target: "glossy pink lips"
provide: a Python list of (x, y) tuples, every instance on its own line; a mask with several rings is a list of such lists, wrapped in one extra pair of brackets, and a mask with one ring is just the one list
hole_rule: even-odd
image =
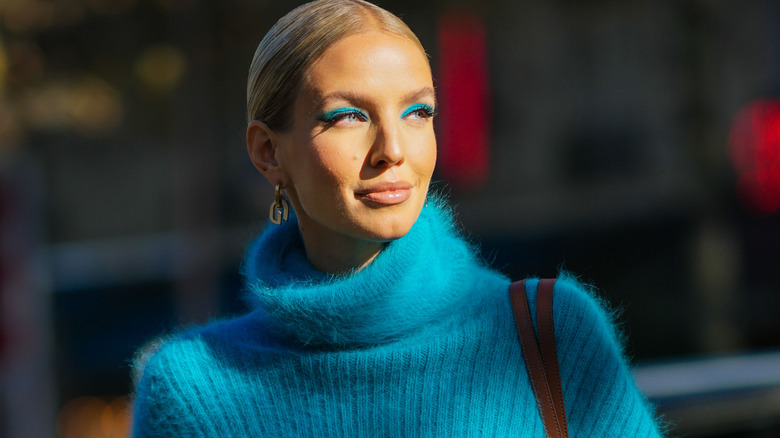
[(411, 195), (412, 185), (402, 181), (400, 182), (379, 183), (359, 189), (355, 192), (357, 197), (374, 204), (385, 205), (395, 205), (405, 202)]

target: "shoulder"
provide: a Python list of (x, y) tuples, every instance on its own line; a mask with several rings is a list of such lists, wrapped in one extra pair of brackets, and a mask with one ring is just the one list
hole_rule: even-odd
[(217, 359), (223, 359), (231, 353), (236, 353), (253, 345), (264, 345), (266, 332), (262, 318), (250, 312), (250, 314), (232, 319), (216, 320), (204, 325), (188, 328), (176, 333), (158, 337), (150, 341), (138, 350), (133, 360), (134, 375), (139, 383), (142, 376), (149, 373), (194, 372), (197, 368), (205, 366)]
[(578, 343), (598, 341), (613, 349), (615, 353), (622, 355), (622, 348), (623, 340), (616, 322), (618, 312), (612, 309), (605, 299), (599, 296), (595, 289), (580, 282), (569, 274), (564, 273), (556, 281), (553, 298), (553, 309), (556, 329), (562, 336), (572, 342)]
[[(581, 369), (583, 364), (593, 364), (598, 367), (600, 363), (627, 370), (628, 362), (624, 354), (624, 339), (616, 323), (617, 312), (611, 310), (605, 300), (598, 296), (594, 289), (580, 282), (567, 273), (563, 273), (556, 279), (553, 296), (553, 317), (555, 328), (556, 347), (562, 367), (570, 366), (574, 369)], [(526, 287), (528, 300), (534, 324), (536, 324), (537, 279), (528, 279)]]
[[(567, 409), (573, 430), (587, 430), (589, 436), (639, 436), (656, 437), (660, 436), (651, 406), (635, 386), (627, 357), (624, 353), (624, 339), (615, 322), (617, 315), (597, 293), (593, 288), (582, 284), (569, 275), (564, 274), (556, 282), (553, 298), (557, 350), (567, 406), (571, 406), (571, 410)], [(609, 418), (615, 421), (597, 422), (594, 418)]]
[(182, 383), (186, 381), (197, 381), (199, 375), (204, 373), (213, 361), (212, 350), (209, 346), (206, 337), (219, 336), (230, 323), (224, 322), (218, 322), (205, 326), (194, 327), (177, 333), (160, 336), (148, 342), (135, 353), (132, 366), (135, 389), (136, 402), (142, 401), (154, 404), (161, 402), (165, 405), (164, 399), (167, 391), (173, 391), (178, 387), (191, 385)]
[[(553, 315), (555, 323), (556, 335), (560, 332), (569, 334), (592, 330), (596, 327), (603, 329), (612, 329), (618, 312), (612, 311), (606, 301), (599, 296), (595, 289), (580, 282), (570, 274), (562, 273), (555, 281), (553, 297)], [(536, 323), (537, 288), (540, 280), (532, 277), (526, 281), (527, 298), (534, 322)]]
[(134, 389), (133, 436), (151, 437), (156, 436), (172, 436), (181, 435), (183, 423), (181, 419), (190, 418), (189, 406), (185, 401), (188, 397), (187, 391), (194, 387), (189, 381), (198, 380), (201, 359), (195, 359), (198, 355), (194, 354), (197, 342), (193, 339), (186, 339), (181, 335), (157, 338), (141, 348), (135, 357), (133, 365)]
[(263, 352), (271, 350), (264, 327), (263, 319), (253, 313), (238, 318), (214, 321), (205, 325), (189, 328), (178, 333), (159, 337), (149, 342), (136, 353), (132, 366), (137, 397), (147, 396), (156, 397), (167, 388), (171, 390), (195, 388), (206, 382), (211, 383), (250, 355), (257, 360), (263, 360)]
[(203, 430), (213, 421), (207, 411), (216, 394), (234, 385), (241, 377), (235, 365), (251, 345), (263, 344), (256, 340), (255, 326), (257, 322), (248, 316), (229, 320), (219, 321), (186, 330), (177, 334), (158, 338), (150, 342), (137, 353), (133, 364), (135, 385), (134, 402), (134, 436), (201, 436), (194, 431)]

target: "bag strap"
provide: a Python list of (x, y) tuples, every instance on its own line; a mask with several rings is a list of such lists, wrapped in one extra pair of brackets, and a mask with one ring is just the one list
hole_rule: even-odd
[(537, 288), (537, 303), (536, 308), (538, 332), (538, 340), (534, 329), (527, 299), (525, 280), (515, 282), (510, 285), (510, 296), (516, 324), (526, 365), (547, 438), (568, 438), (565, 410), (555, 343), (552, 302), (555, 279), (541, 279)]

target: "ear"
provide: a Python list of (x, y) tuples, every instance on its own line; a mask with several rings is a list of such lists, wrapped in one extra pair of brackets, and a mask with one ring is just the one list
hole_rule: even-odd
[(279, 183), (283, 183), (282, 170), (276, 158), (276, 148), (278, 145), (278, 139), (274, 132), (263, 121), (255, 120), (248, 124), (246, 137), (248, 154), (255, 167), (260, 171), (273, 186)]

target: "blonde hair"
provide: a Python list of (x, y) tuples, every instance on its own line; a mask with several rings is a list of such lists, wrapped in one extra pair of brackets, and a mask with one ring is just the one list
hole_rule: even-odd
[(341, 39), (354, 34), (374, 29), (390, 32), (406, 38), (415, 43), (424, 51), (417, 37), (401, 19), (386, 10), (363, 0), (317, 0), (298, 7), (281, 18), (268, 32), (258, 45), (250, 67), (247, 88), (247, 121), (260, 120), (273, 129), (285, 130), (290, 128), (293, 104), (309, 66), (328, 48)]

